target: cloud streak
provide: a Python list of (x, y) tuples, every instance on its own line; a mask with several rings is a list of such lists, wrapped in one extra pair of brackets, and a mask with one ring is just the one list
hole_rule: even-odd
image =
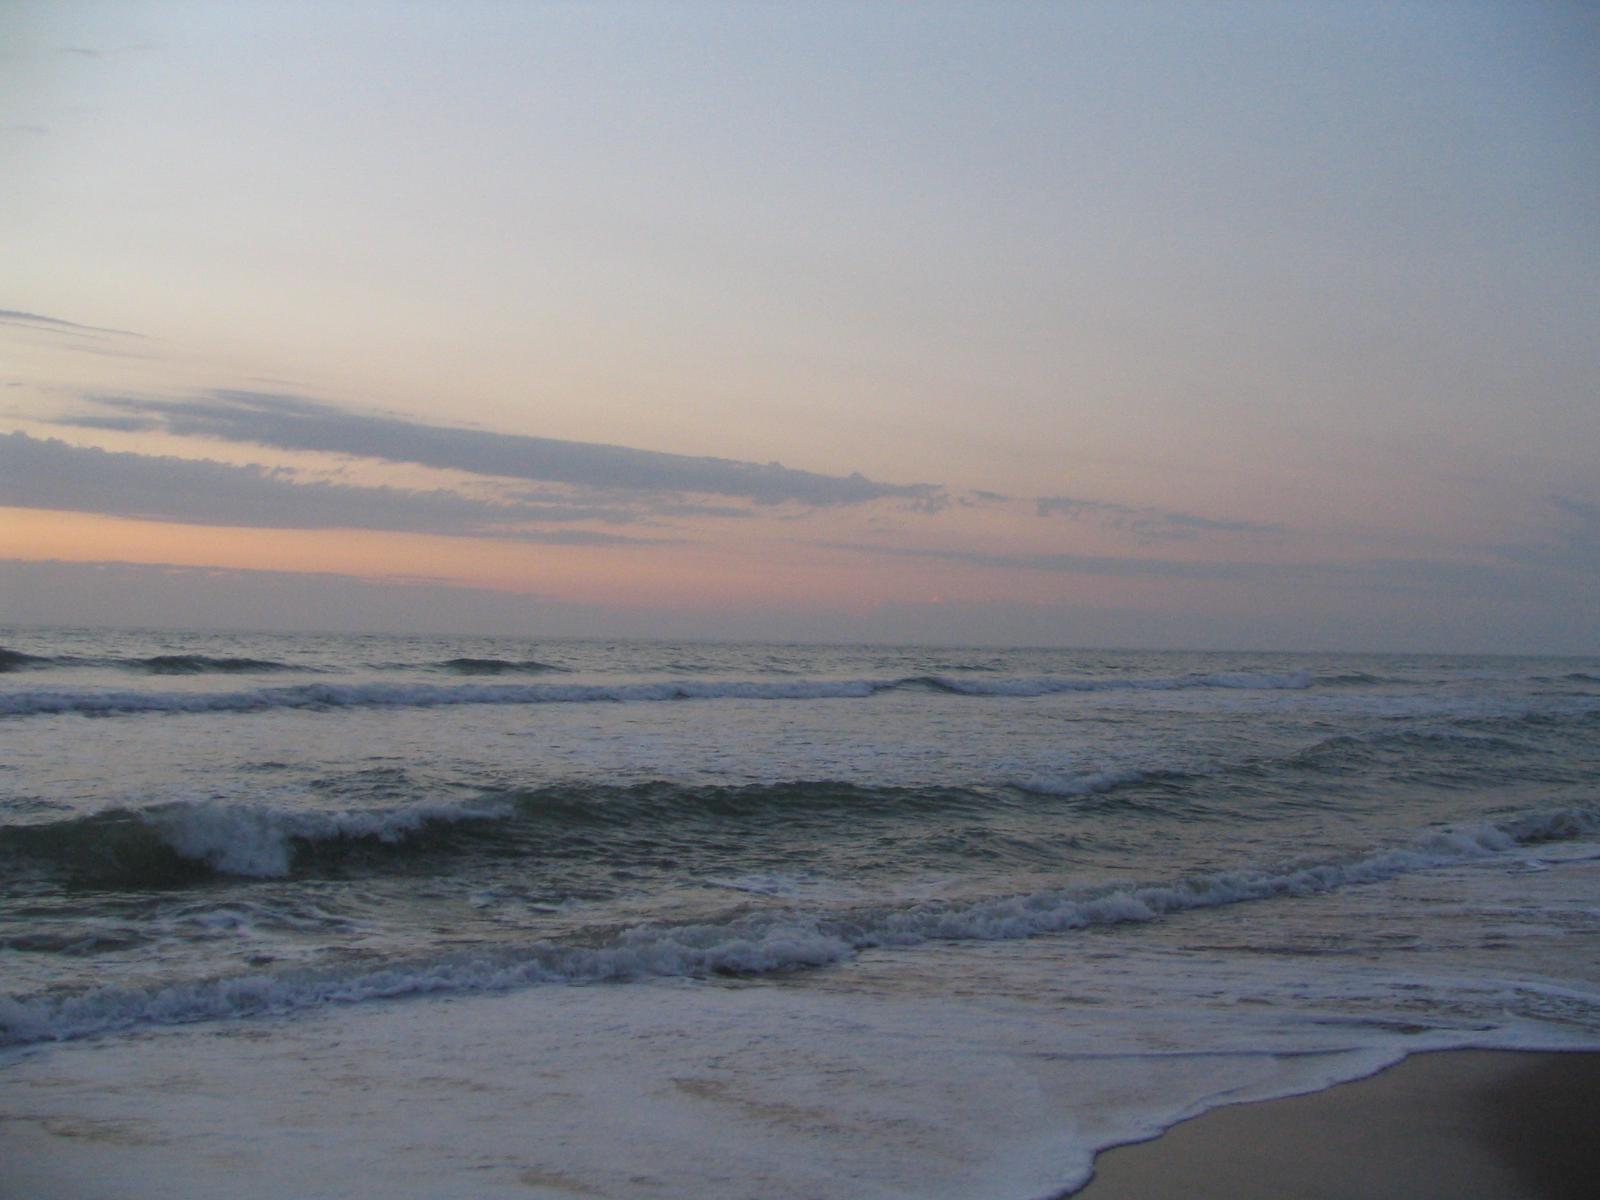
[(441, 614), (449, 614), (449, 632), (547, 635), (553, 613), (567, 618), (569, 633), (604, 632), (604, 617), (592, 616), (590, 607), (555, 602), (536, 594), (492, 590), (444, 581), (408, 581), (325, 572), (300, 572), (117, 562), (32, 561), (0, 558), (0, 594), (8, 598), (7, 618), (26, 624), (121, 626), (188, 629), (303, 628), (348, 632), (440, 633)]
[(1291, 585), (1432, 597), (1466, 595), (1507, 599), (1536, 599), (1550, 592), (1551, 579), (1539, 572), (1500, 562), (1485, 562), (1474, 559), (1372, 558), (1329, 561), (1268, 562), (1247, 560), (1207, 560), (1058, 553), (1009, 554), (974, 550), (875, 545), (866, 543), (818, 542), (825, 548), (870, 555), (940, 560), (977, 567), (1009, 571), (1021, 570), (1122, 578)]
[(1114, 530), (1129, 533), (1141, 541), (1187, 540), (1210, 533), (1257, 535), (1279, 535), (1286, 532), (1286, 527), (1276, 524), (1211, 518), (1187, 513), (1063, 496), (1037, 498), (1036, 507), (1039, 517), (1062, 515), (1074, 520), (1089, 519)]
[(1551, 495), (1547, 500), (1560, 516), (1550, 539), (1539, 543), (1495, 546), (1495, 553), (1507, 561), (1523, 566), (1548, 570), (1600, 574), (1600, 505), (1561, 495)]
[(352, 528), (508, 539), (547, 544), (588, 545), (654, 544), (663, 540), (584, 529), (528, 529), (536, 523), (626, 520), (626, 510), (575, 504), (543, 503), (494, 503), (444, 489), (425, 491), (299, 481), (286, 471), (201, 460), (108, 451), (15, 433), (0, 436), (0, 506), (84, 512), (212, 526), (293, 529)]
[(1207, 562), (1162, 558), (1145, 558), (1064, 553), (1010, 554), (970, 550), (879, 545), (845, 542), (820, 542), (822, 547), (856, 553), (905, 558), (935, 559), (986, 568), (1091, 574), (1129, 578), (1172, 578), (1220, 580), (1249, 578), (1256, 564), (1237, 562)]
[(110, 413), (66, 419), (62, 424), (119, 431), (160, 430), (180, 436), (205, 437), (287, 450), (332, 453), (460, 471), (476, 475), (573, 485), (604, 491), (736, 497), (759, 505), (797, 504), (828, 508), (896, 498), (929, 511), (944, 503), (944, 488), (926, 484), (897, 485), (871, 480), (862, 475), (835, 476), (785, 467), (776, 462), (763, 464), (445, 426), (356, 411), (296, 395), (217, 389), (194, 401), (109, 397), (92, 397)]
[(53, 317), (17, 310), (0, 309), (0, 324), (72, 335), (108, 335), (142, 339), (142, 335), (125, 330), (92, 326)]

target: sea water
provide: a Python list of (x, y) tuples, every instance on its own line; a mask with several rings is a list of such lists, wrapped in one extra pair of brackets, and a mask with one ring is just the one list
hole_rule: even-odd
[[(257, 1029), (274, 1051), (207, 1059), (243, 1096), (337, 1030), (348, 1075), (395, 1045), (471, 1063), (478, 1085), (520, 1089), (525, 1109), (544, 1095), (507, 1064), (532, 1051), (566, 1100), (532, 1127), (447, 1088), (457, 1145), (513, 1141), (542, 1165), (496, 1168), (515, 1187), (684, 1195), (1044, 1195), (1082, 1183), (1095, 1148), (1147, 1134), (1212, 1104), (1328, 1085), (1420, 1049), (1452, 1045), (1600, 1048), (1600, 662), (1590, 659), (1193, 653), (14, 630), (0, 638), (0, 1079), (42, 1081), (78, 1046), (120, 1047), (127, 1063), (169, 1039)], [(401, 1133), (331, 1111), (371, 1146)], [(738, 1127), (737, 1171), (708, 1165), (731, 1151), (721, 1119)], [(606, 1080), (620, 1069), (636, 1081), (622, 1105)], [(492, 1171), (459, 1194), (494, 1194)], [(396, 1094), (427, 1092), (414, 1074)]]

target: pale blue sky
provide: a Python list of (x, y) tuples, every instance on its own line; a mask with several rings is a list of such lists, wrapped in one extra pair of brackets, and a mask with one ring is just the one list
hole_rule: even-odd
[[(352, 529), (412, 530), (421, 513), (521, 503), (487, 459), (395, 453), (381, 438), (360, 461), (304, 458), (350, 448), (171, 418), (232, 391), (276, 395), (373, 421), (508, 434), (507, 454), (556, 440), (866, 479), (887, 499), (715, 517), (715, 494), (653, 492), (617, 476), (637, 527), (610, 521), (593, 547), (476, 572), (456, 558), (440, 578), (577, 602), (615, 592), (641, 628), (655, 609), (694, 626), (691, 581), (627, 545), (675, 542), (721, 592), (708, 632), (732, 613), (775, 636), (864, 621), (894, 605), (944, 606), (939, 636), (991, 642), (1096, 628), (1086, 613), (1127, 609), (1167, 640), (1206, 643), (1272, 622), (1272, 644), (1385, 644), (1429, 634), (1415, 597), (1452, 608), (1447, 641), (1469, 649), (1599, 649), (1594, 547), (1600, 532), (1600, 18), (1585, 6), (1531, 3), (902, 5), (129, 4), (13, 4), (0, 11), (0, 310), (0, 431), (30, 434), (4, 451), (35, 470), (49, 453), (54, 486), (6, 500), (22, 509), (184, 519), (195, 503), (119, 510), (106, 471), (158, 473), (163, 454), (217, 460), (187, 476), (263, 512), (263, 528), (295, 528), (305, 504), (262, 497), (301, 485), (349, 499)], [(33, 316), (129, 331), (140, 338), (69, 337)], [(44, 527), (0, 548), (0, 556), (38, 557)], [(761, 589), (776, 565), (794, 578), (786, 606)], [(218, 566), (293, 567), (282, 548)], [(380, 519), (370, 507), (396, 488), (422, 489)], [(1129, 579), (1218, 577), (1224, 581), (1158, 589)], [(533, 477), (551, 486), (607, 488), (607, 479)], [(137, 562), (176, 541), (150, 530)], [(338, 561), (329, 534), (304, 567)], [(251, 484), (250, 469), (307, 473)]]

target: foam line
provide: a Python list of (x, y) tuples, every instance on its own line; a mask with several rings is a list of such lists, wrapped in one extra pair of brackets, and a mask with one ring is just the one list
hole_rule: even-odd
[(873, 947), (911, 947), (932, 941), (1019, 939), (1092, 927), (1156, 921), (1170, 914), (1282, 897), (1308, 896), (1417, 871), (1481, 860), (1528, 845), (1587, 837), (1600, 830), (1600, 812), (1565, 809), (1422, 835), (1403, 845), (1351, 860), (1294, 865), (1276, 870), (1237, 870), (1097, 893), (1068, 889), (953, 904), (926, 904), (829, 916), (793, 911), (745, 916), (725, 923), (634, 928), (600, 947), (541, 942), (499, 955), (455, 956), (347, 972), (261, 973), (140, 989), (106, 987), (69, 996), (23, 996), (0, 1000), (0, 1046), (74, 1038), (145, 1024), (168, 1024), (269, 1013), (425, 993), (490, 991), (538, 984), (637, 980), (655, 977), (766, 973), (833, 964)]

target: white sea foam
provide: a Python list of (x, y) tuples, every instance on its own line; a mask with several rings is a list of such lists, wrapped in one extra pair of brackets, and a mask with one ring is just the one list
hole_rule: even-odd
[[(1098, 1148), (1144, 1138), (1215, 1105), (1302, 1093), (1377, 1071), (1410, 1052), (1464, 1045), (1550, 1049), (1594, 1048), (1596, 995), (1586, 987), (1408, 973), (1395, 949), (1381, 968), (1343, 956), (1309, 964), (1275, 955), (1241, 954), (1225, 964), (1139, 949), (1119, 938), (1116, 970), (1028, 942), (944, 948), (911, 972), (889, 955), (805, 987), (706, 987), (672, 980), (633, 988), (528, 990), (514, 999), (477, 995), (439, 1004), (382, 1005), (257, 1026), (244, 1038), (225, 1028), (76, 1046), (12, 1060), (11, 1080), (74, 1120), (56, 1137), (27, 1122), (11, 1136), (13, 1176), (67, 1181), (41, 1196), (77, 1196), (71, 1178), (119, 1177), (133, 1196), (225, 1194), (259, 1200), (346, 1184), (365, 1194), (419, 1194), (461, 1200), (524, 1196), (530, 1186), (628, 1197), (644, 1187), (664, 1200), (799, 1200), (843, 1196), (888, 1200), (1033, 1199), (1082, 1185)], [(80, 1129), (137, 1129), (141, 1141), (74, 1138), (69, 1156), (65, 1138)], [(1484, 872), (1481, 899), (1504, 900), (1505, 876)], [(1530, 1015), (1542, 1005), (1588, 1018), (1579, 1023)], [(1411, 1017), (1419, 1001), (1428, 1007), (1425, 1027)], [(338, 1131), (308, 1142), (306, 1129)]]
[(1123, 769), (1074, 773), (1052, 772), (1034, 772), (1016, 776), (1009, 780), (1010, 785), (1023, 791), (1039, 795), (1072, 797), (1102, 794), (1149, 779), (1151, 773), (1136, 769)]
[[(198, 981), (151, 989), (107, 988), (68, 997), (22, 997), (0, 1001), (0, 1045), (76, 1037), (141, 1024), (169, 1024), (423, 993), (498, 990), (543, 983), (622, 981), (658, 977), (754, 974), (839, 963), (868, 948), (914, 946), (949, 940), (1014, 940), (1093, 927), (1152, 922), (1171, 914), (1282, 897), (1303, 897), (1428, 869), (1481, 860), (1532, 843), (1589, 836), (1600, 830), (1600, 816), (1590, 811), (1562, 810), (1424, 834), (1405, 844), (1348, 861), (1297, 864), (1284, 869), (1230, 871), (1096, 893), (1067, 889), (987, 900), (860, 911), (846, 918), (797, 912), (743, 918), (729, 923), (635, 928), (603, 946), (574, 946), (543, 942), (491, 956), (449, 957), (344, 973), (291, 972)], [(271, 831), (256, 850), (240, 855), (241, 866), (275, 866)], [(380, 827), (399, 831), (404, 822)], [(213, 844), (199, 837), (201, 851)]]
[(226, 874), (259, 877), (282, 877), (291, 871), (294, 841), (322, 842), (340, 839), (374, 839), (392, 844), (430, 823), (496, 818), (507, 814), (510, 806), (486, 802), (468, 805), (416, 804), (396, 809), (337, 811), (287, 810), (249, 802), (210, 800), (171, 804), (143, 812), (140, 817), (177, 853)]

